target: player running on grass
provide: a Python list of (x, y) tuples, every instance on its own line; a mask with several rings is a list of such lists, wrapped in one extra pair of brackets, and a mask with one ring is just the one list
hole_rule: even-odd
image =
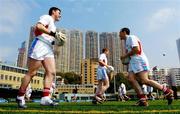
[(25, 103), (24, 94), (25, 96), (26, 89), (31, 80), (36, 74), (38, 69), (42, 66), (43, 66), (45, 70), (44, 87), (42, 96), (41, 101), (41, 105), (57, 105), (57, 103), (55, 103), (49, 98), (50, 90), (56, 71), (55, 66), (55, 62), (53, 50), (53, 46), (56, 34), (56, 27), (54, 23), (57, 21), (59, 21), (61, 16), (61, 11), (59, 8), (55, 7), (51, 7), (49, 10), (49, 15), (44, 15), (40, 17), (40, 19), (36, 25), (35, 30), (35, 35), (36, 37), (34, 38), (29, 51), (28, 60), (28, 71), (23, 80), (19, 89), (19, 91), (17, 97), (17, 103), (19, 108), (25, 108), (27, 107)]
[(137, 104), (137, 105), (142, 106), (148, 106), (148, 103), (146, 98), (145, 95), (144, 95), (141, 87), (140, 84), (145, 84), (149, 86), (151, 86), (160, 90), (162, 90), (165, 96), (168, 101), (168, 104), (171, 104), (173, 100), (173, 91), (170, 89), (160, 84), (155, 81), (148, 78), (149, 68), (149, 64), (145, 54), (144, 54), (143, 50), (142, 45), (138, 37), (133, 35), (130, 35), (130, 30), (127, 28), (122, 28), (119, 33), (119, 38), (120, 36), (121, 40), (125, 40), (126, 44), (126, 48), (127, 52), (126, 54), (121, 56), (121, 59), (122, 61), (127, 58), (130, 57), (128, 72), (129, 72), (128, 77), (128, 79), (130, 83), (135, 90), (139, 99), (139, 101)]
[(93, 104), (97, 104), (97, 102), (102, 103), (103, 99), (104, 101), (103, 97), (104, 99), (103, 95), (108, 88), (109, 86), (109, 79), (107, 73), (107, 68), (112, 71), (114, 70), (113, 67), (108, 65), (107, 62), (107, 57), (105, 57), (109, 54), (109, 50), (107, 48), (103, 48), (105, 49), (102, 49), (102, 53), (99, 58), (99, 64), (97, 72), (97, 76), (98, 84), (96, 91), (95, 96), (92, 102)]

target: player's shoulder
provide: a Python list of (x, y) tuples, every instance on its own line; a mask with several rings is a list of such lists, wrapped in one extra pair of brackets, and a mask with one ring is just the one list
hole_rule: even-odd
[(128, 38), (130, 41), (137, 41), (135, 40), (140, 41), (138, 37), (135, 35), (129, 35)]
[(137, 39), (139, 38), (135, 35), (129, 35), (128, 37), (131, 39)]
[(49, 15), (44, 15), (40, 16), (40, 19), (53, 20), (51, 16)]
[(106, 57), (106, 55), (107, 54), (103, 53), (100, 55)]
[(103, 53), (101, 53), (99, 57), (105, 57), (107, 56)]

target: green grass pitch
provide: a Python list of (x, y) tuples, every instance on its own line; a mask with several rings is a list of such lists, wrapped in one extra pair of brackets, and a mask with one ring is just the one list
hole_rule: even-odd
[(80, 114), (82, 113), (101, 114), (105, 113), (109, 114), (113, 113), (122, 114), (130, 114), (134, 113), (139, 114), (146, 114), (144, 113), (151, 114), (171, 114), (169, 113), (176, 114), (180, 114), (180, 100), (175, 100), (172, 105), (168, 106), (166, 100), (157, 100), (153, 101), (149, 101), (149, 106), (147, 107), (132, 106), (137, 102), (135, 101), (129, 101), (125, 102), (117, 101), (107, 101), (102, 104), (93, 105), (91, 102), (75, 102), (59, 103), (59, 105), (55, 107), (41, 106), (37, 103), (27, 103), (28, 107), (27, 109), (18, 109), (16, 103), (12, 103), (0, 104), (0, 114), (51, 114), (66, 113), (70, 114), (71, 113), (76, 113)]

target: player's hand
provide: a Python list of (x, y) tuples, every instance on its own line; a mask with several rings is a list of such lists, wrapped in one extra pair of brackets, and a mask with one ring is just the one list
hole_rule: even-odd
[(54, 37), (55, 39), (55, 45), (62, 46), (64, 45), (66, 39), (66, 35), (60, 31), (56, 31), (56, 32), (51, 31), (49, 34), (49, 35)]
[(113, 72), (114, 71), (114, 67), (110, 66), (107, 67), (110, 72)]
[(128, 57), (124, 55), (125, 56), (121, 56), (120, 58), (123, 65), (128, 65), (130, 61), (130, 57)]
[(58, 40), (65, 42), (66, 38), (66, 35), (60, 31), (56, 31), (58, 32), (55, 32), (55, 38)]
[(51, 31), (49, 35), (55, 37), (56, 33), (57, 32), (53, 32)]
[(121, 61), (125, 59), (125, 56), (122, 56), (120, 57)]

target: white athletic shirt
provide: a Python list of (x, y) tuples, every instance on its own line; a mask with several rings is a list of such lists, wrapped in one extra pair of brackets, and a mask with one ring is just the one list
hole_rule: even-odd
[(121, 91), (122, 94), (126, 94), (126, 87), (124, 83), (121, 83), (120, 87)]
[[(54, 23), (54, 19), (49, 15), (45, 15), (41, 16), (39, 21), (38, 22), (44, 25), (48, 30), (50, 33), (50, 31), (55, 32), (56, 31), (56, 27)], [(41, 32), (37, 29), (35, 29), (35, 35), (38, 36), (36, 37), (41, 36), (46, 40), (50, 42), (54, 41), (54, 37), (51, 36), (47, 34)]]
[(142, 86), (142, 89), (144, 94), (148, 94), (147, 91), (147, 87), (144, 83)]
[[(102, 61), (106, 63), (107, 65), (107, 58), (105, 53), (101, 53), (103, 54), (100, 54), (99, 59), (99, 61)], [(106, 68), (106, 67), (99, 64), (99, 67), (103, 68), (102, 67)]]
[(148, 61), (146, 56), (144, 52), (143, 51), (142, 47), (141, 42), (137, 36), (133, 35), (127, 35), (126, 38), (127, 36), (126, 43), (126, 48), (127, 52), (130, 52), (131, 51), (133, 47), (137, 47), (138, 46), (140, 50), (138, 53), (139, 54), (132, 55), (131, 58), (130, 63), (137, 63), (137, 60), (139, 62), (140, 61), (144, 62), (148, 64)]

